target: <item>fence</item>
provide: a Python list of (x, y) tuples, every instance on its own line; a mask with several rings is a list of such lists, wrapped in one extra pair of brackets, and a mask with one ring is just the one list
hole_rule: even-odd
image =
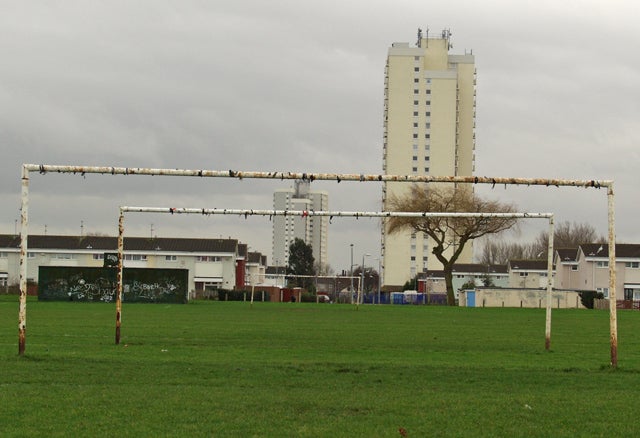
[[(640, 301), (628, 300), (616, 300), (616, 309), (625, 310), (640, 310)], [(609, 310), (610, 303), (608, 299), (594, 299), (594, 309), (605, 310)]]

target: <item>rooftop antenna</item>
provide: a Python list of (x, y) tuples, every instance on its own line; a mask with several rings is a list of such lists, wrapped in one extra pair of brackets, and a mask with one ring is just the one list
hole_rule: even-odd
[(420, 28), (418, 28), (417, 37), (417, 44), (416, 42), (417, 47), (421, 47), (422, 35), (422, 29)]
[(84, 225), (83, 220), (81, 220), (80, 229), (81, 233), (80, 234), (81, 237), (84, 236)]
[(442, 32), (442, 39), (445, 39), (447, 42), (447, 48), (449, 49), (453, 48), (453, 46), (450, 42), (450, 38), (452, 35), (450, 29), (444, 29)]

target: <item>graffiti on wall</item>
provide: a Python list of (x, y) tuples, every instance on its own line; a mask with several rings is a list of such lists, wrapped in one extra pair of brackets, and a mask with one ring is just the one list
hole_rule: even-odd
[[(117, 291), (116, 270), (111, 268), (65, 267), (40, 267), (39, 274), (38, 296), (41, 301), (62, 301), (115, 302)], [(123, 302), (140, 302), (181, 303), (187, 300), (188, 271), (184, 269), (125, 268), (123, 275)]]

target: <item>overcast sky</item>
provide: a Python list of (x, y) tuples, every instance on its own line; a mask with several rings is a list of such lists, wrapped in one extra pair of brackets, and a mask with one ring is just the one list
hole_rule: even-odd
[[(640, 104), (640, 34), (636, 1), (446, 1), (220, 1), (0, 1), (0, 233), (14, 233), (20, 205), (20, 171), (21, 163), (227, 170), (381, 173), (384, 69), (388, 47), (394, 42), (415, 42), (418, 26), (434, 34), (450, 28), (454, 54), (473, 50), (478, 72), (476, 174), (486, 176), (615, 179), (617, 240), (640, 244), (638, 216)], [(79, 234), (83, 223), (85, 233), (117, 234), (118, 205), (224, 208), (272, 208), (272, 191), (292, 185), (289, 181), (193, 179), (161, 177), (37, 175), (31, 173), (29, 233)], [(143, 235), (236, 238), (271, 257), (271, 224), (268, 218), (184, 217), (132, 214), (127, 217), (127, 235)], [(601, 234), (606, 234), (607, 202), (605, 190), (481, 187), (479, 193), (517, 205), (520, 211), (555, 212), (558, 221), (591, 222)], [(348, 269), (351, 242), (356, 260), (370, 252), (367, 263), (376, 264), (379, 251), (379, 225), (375, 219), (334, 219), (329, 229), (330, 264), (335, 270)], [(313, 189), (329, 191), (331, 210), (380, 210), (381, 187), (377, 184), (314, 182)]]

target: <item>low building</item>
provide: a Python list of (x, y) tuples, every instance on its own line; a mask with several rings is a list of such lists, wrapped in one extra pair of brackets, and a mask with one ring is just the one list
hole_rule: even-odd
[[(452, 273), (453, 277), (452, 279), (454, 292), (462, 289), (465, 284), (473, 284), (476, 286), (486, 286), (507, 287), (509, 282), (509, 276), (506, 265), (493, 265), (462, 263), (454, 265)], [(417, 284), (417, 288), (418, 292), (431, 293), (446, 293), (446, 288), (443, 270), (429, 270), (418, 275)]]
[[(239, 248), (242, 244), (235, 239), (173, 238), (162, 238), (124, 237), (124, 266), (134, 268), (180, 268), (189, 270), (189, 283), (190, 297), (195, 297), (208, 290), (241, 288), (246, 284), (244, 275), (238, 277), (237, 272), (246, 272), (247, 255), (240, 252)], [(117, 253), (117, 238), (105, 236), (73, 236), (29, 235), (27, 243), (27, 281), (37, 283), (39, 266), (59, 266), (96, 267), (103, 266), (105, 253)], [(20, 236), (8, 235), (0, 235), (0, 285), (8, 286), (19, 284), (20, 248)], [(249, 262), (251, 272), (261, 272), (260, 264), (266, 265), (266, 257), (251, 255)]]
[(508, 277), (508, 287), (515, 288), (546, 288), (548, 283), (548, 262), (545, 260), (510, 260), (507, 265)]
[[(546, 308), (547, 302), (547, 289), (542, 289), (486, 288), (482, 287), (471, 290), (461, 290), (459, 293), (459, 306), (464, 307), (509, 307), (532, 308)], [(578, 291), (570, 290), (552, 290), (551, 308), (584, 308)]]

